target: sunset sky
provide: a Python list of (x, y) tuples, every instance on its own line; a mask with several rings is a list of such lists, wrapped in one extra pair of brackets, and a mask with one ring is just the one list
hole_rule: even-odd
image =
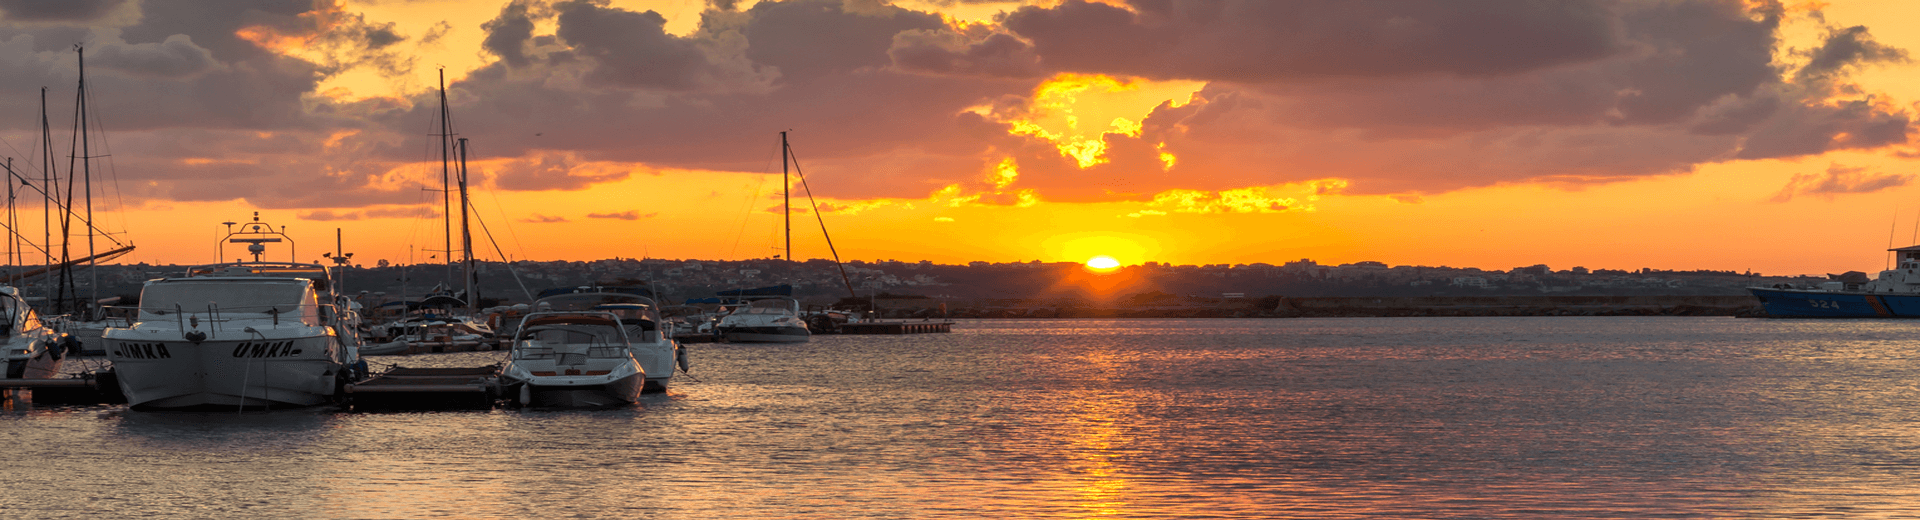
[[(259, 212), (300, 240), (301, 261), (331, 250), (337, 227), (356, 261), (431, 262), (443, 247), (435, 76), (445, 70), (455, 132), (470, 140), (473, 205), (500, 251), (476, 227), (475, 250), (485, 259), (586, 260), (615, 257), (743, 259), (781, 255), (779, 132), (786, 131), (842, 259), (919, 261), (1080, 261), (1106, 254), (1124, 263), (1380, 262), (1503, 269), (1542, 263), (1555, 267), (1751, 270), (1776, 275), (1883, 269), (1886, 245), (1907, 246), (1920, 236), (1920, 152), (1913, 144), (1920, 89), (1920, 3), (1908, 0), (1772, 1), (1171, 0), (994, 2), (969, 0), (615, 1), (294, 0), (217, 2), (0, 0), (0, 150), (25, 177), (40, 178), (40, 88), (46, 86), (58, 173), (68, 172), (77, 74), (75, 44), (85, 46), (95, 133), (95, 209), (99, 225), (139, 248), (119, 262), (212, 263), (221, 224)], [(794, 256), (830, 257), (804, 190), (795, 184)], [(39, 196), (20, 195), (21, 234), (42, 237)]]

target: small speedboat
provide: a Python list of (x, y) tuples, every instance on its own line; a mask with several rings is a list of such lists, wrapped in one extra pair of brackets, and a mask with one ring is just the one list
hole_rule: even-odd
[(631, 351), (631, 341), (619, 317), (609, 311), (553, 311), (531, 313), (523, 319), (513, 339), (509, 361), (502, 371), (503, 381), (518, 405), (534, 407), (590, 408), (618, 406), (635, 402), (643, 392), (647, 381), (647, 373)]

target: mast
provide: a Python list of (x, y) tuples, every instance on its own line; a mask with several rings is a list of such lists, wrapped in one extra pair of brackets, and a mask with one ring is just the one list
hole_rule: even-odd
[(783, 252), (786, 258), (790, 262), (794, 261), (791, 244), (791, 183), (789, 179), (789, 171), (788, 158), (790, 154), (786, 131), (780, 132), (782, 144), (783, 190), (783, 215), (785, 230), (785, 248)]
[[(51, 213), (53, 197), (59, 192), (54, 175), (54, 165), (51, 160), (54, 149), (51, 139), (50, 120), (47, 108), (47, 88), (43, 87), (41, 93), (42, 145), (42, 168), (43, 180), (42, 188), (43, 202), (43, 241), (41, 249), (43, 253), (43, 266), (51, 266), (55, 264), (52, 257), (51, 242)], [(46, 280), (43, 294), (50, 296), (54, 293), (54, 279), (50, 277)]]
[(450, 115), (444, 77), (444, 69), (440, 69), (439, 74), (440, 132), (439, 136), (442, 155), (442, 182), (443, 206), (443, 236), (445, 240), (445, 246), (443, 251), (447, 253), (447, 279), (453, 275), (453, 260), (451, 254), (451, 217), (450, 182), (451, 170), (450, 143), (452, 134), (450, 126)]
[(473, 315), (476, 311), (477, 297), (474, 286), (474, 261), (472, 253), (471, 238), (468, 216), (469, 202), (468, 194), (467, 147), (468, 140), (464, 138), (459, 139), (458, 185), (460, 196), (462, 222), (463, 256), (465, 291), (465, 299), (468, 315)]
[(85, 190), (86, 225), (88, 233), (88, 261), (90, 281), (90, 302), (99, 302), (98, 270), (92, 268), (98, 266), (93, 259), (97, 257), (95, 249), (95, 230), (91, 199), (90, 142), (87, 133), (87, 120), (88, 114), (85, 108), (88, 93), (84, 70), (84, 47), (75, 46), (79, 65), (79, 84), (77, 97), (79, 98), (79, 129), (81, 144), (81, 163)]
[(12, 166), (13, 158), (8, 156), (6, 164), (8, 189), (7, 190), (7, 227), (9, 231), (8, 266), (11, 268), (19, 266), (20, 257), (20, 237), (15, 202), (15, 173)]

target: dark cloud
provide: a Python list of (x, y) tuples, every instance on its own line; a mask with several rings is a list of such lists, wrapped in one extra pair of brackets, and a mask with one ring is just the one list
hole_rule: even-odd
[(1866, 26), (1854, 26), (1843, 28), (1830, 28), (1821, 46), (1811, 51), (1809, 62), (1795, 73), (1802, 82), (1818, 78), (1825, 78), (1848, 69), (1866, 64), (1881, 63), (1903, 63), (1909, 60), (1906, 50), (1884, 45), (1874, 40)]
[(588, 74), (588, 79), (596, 83), (630, 87), (651, 87), (672, 90), (685, 90), (697, 86), (700, 78), (711, 75), (707, 56), (694, 42), (664, 33), (665, 18), (653, 11), (633, 12), (582, 1), (556, 3), (559, 27), (556, 34), (576, 53), (594, 60), (598, 63)]
[(1774, 202), (1786, 202), (1799, 195), (1816, 195), (1831, 199), (1834, 195), (1868, 193), (1908, 185), (1916, 176), (1911, 174), (1886, 174), (1870, 173), (1866, 167), (1846, 167), (1834, 162), (1824, 173), (1797, 174), (1770, 200)]
[(583, 189), (593, 184), (626, 179), (631, 173), (625, 170), (604, 171), (582, 166), (576, 156), (566, 153), (540, 153), (514, 159), (489, 172), (494, 184), (501, 189), (538, 191), (543, 190), (576, 190)]
[(614, 213), (588, 213), (588, 218), (601, 219), (627, 220), (629, 221), (656, 217), (659, 212), (653, 212), (642, 214), (637, 211), (629, 211)]
[(88, 22), (100, 19), (129, 4), (128, 0), (0, 0), (0, 21), (21, 22)]
[(1478, 76), (1508, 74), (1597, 59), (1620, 50), (1608, 1), (1537, 2), (1510, 0), (1475, 0), (1448, 2), (1408, 2), (1392, 0), (1306, 0), (1302, 1), (1220, 0), (1134, 2), (1132, 10), (1101, 3), (1069, 0), (1051, 8), (1025, 6), (1005, 16), (1005, 27), (1033, 43), (1044, 63), (1054, 70), (1095, 73), (1116, 73), (1153, 78), (1246, 81), (1286, 81), (1328, 76), (1391, 76), (1438, 73)]
[(807, 82), (828, 74), (843, 74), (860, 69), (885, 66), (891, 62), (888, 52), (897, 34), (911, 30), (932, 30), (946, 27), (938, 15), (876, 4), (863, 11), (847, 11), (841, 0), (794, 0), (782, 2), (760, 2), (747, 11), (751, 18), (741, 31), (747, 40), (746, 57), (757, 63), (776, 67), (787, 82)]
[(914, 30), (898, 33), (889, 54), (894, 65), (905, 70), (941, 74), (966, 74), (1023, 78), (1039, 77), (1044, 72), (1030, 45), (1016, 37), (1003, 32), (992, 32), (976, 35), (966, 35), (953, 31), (936, 31)]
[(503, 7), (499, 16), (481, 26), (488, 33), (482, 43), (482, 47), (485, 51), (498, 57), (510, 67), (524, 67), (528, 65), (529, 59), (525, 52), (525, 47), (532, 38), (534, 23), (528, 2), (524, 0), (516, 0)]
[(207, 50), (196, 45), (185, 35), (174, 35), (159, 43), (103, 46), (89, 56), (91, 66), (122, 71), (137, 76), (155, 76), (165, 78), (180, 78), (208, 71), (218, 66)]

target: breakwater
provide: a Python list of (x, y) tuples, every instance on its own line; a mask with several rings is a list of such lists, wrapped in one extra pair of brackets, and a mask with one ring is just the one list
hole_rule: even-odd
[(1201, 298), (1145, 305), (1066, 299), (964, 299), (944, 300), (922, 299), (882, 300), (876, 302), (883, 316), (892, 319), (933, 318), (1235, 318), (1314, 317), (1567, 316), (1765, 316), (1759, 301), (1748, 295), (1526, 296), (1343, 297), (1313, 297), (1293, 298), (1272, 296), (1252, 299)]

